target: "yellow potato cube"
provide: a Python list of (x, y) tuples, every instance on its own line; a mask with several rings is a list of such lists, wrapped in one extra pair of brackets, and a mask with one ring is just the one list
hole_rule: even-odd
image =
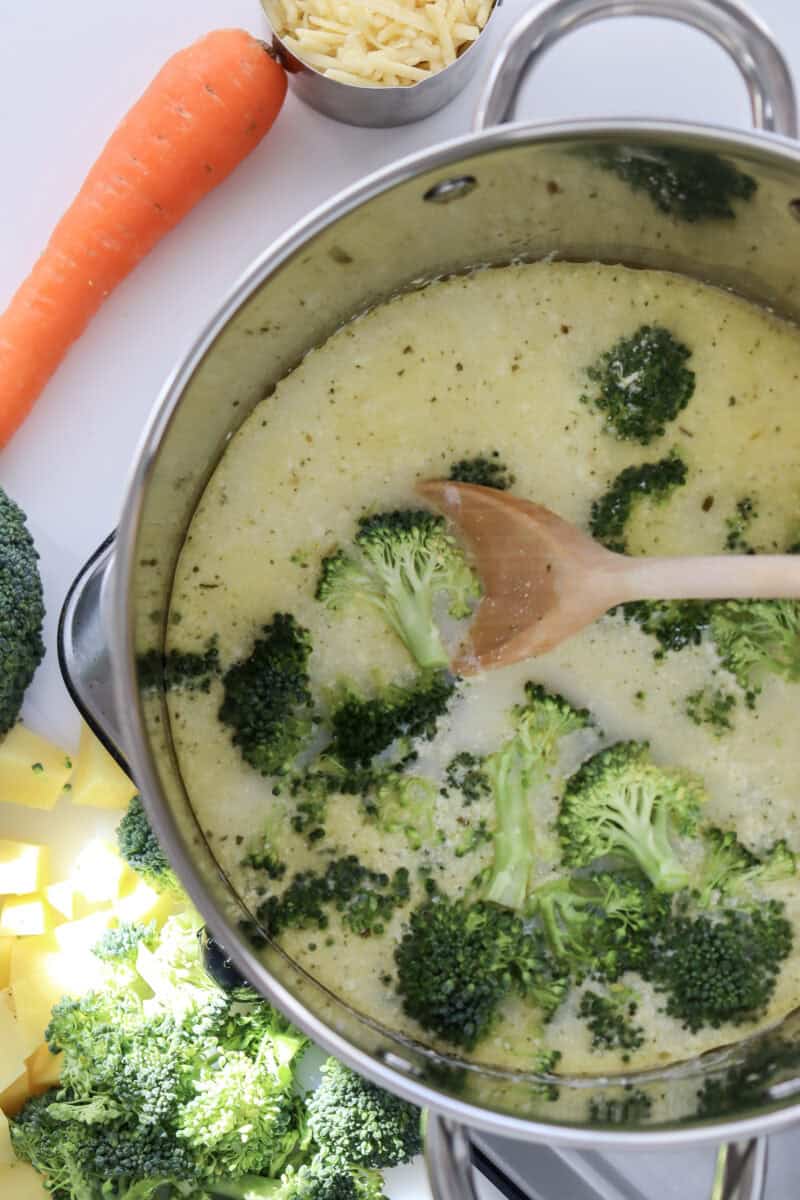
[(8, 1120), (2, 1110), (0, 1110), (0, 1171), (5, 1166), (16, 1163), (17, 1161), (12, 1147)]
[(46, 879), (49, 856), (49, 849), (45, 846), (0, 839), (0, 895), (33, 893), (39, 891)]
[(106, 909), (77, 920), (62, 924), (55, 929), (53, 935), (58, 948), (67, 956), (71, 956), (77, 961), (83, 958), (88, 966), (98, 961), (91, 951), (106, 931), (116, 924), (116, 916), (112, 909)]
[(44, 895), (51, 907), (68, 920), (72, 920), (75, 916), (76, 899), (74, 883), (70, 880), (64, 880), (47, 885), (44, 889)]
[(6, 898), (0, 912), (0, 936), (13, 936), (17, 937), (41, 935), (51, 929), (54, 923), (54, 914), (42, 896), (37, 893), (18, 896), (13, 895)]
[(14, 939), (10, 937), (0, 937), (0, 989), (9, 986), (10, 976), (11, 953)]
[(159, 929), (168, 917), (184, 909), (186, 902), (179, 893), (170, 891), (159, 893), (127, 867), (121, 886), (120, 897), (114, 904), (114, 909), (120, 920), (147, 924), (154, 919)]
[(113, 845), (100, 839), (94, 839), (85, 845), (77, 857), (70, 873), (70, 879), (76, 891), (88, 901), (94, 903), (115, 900), (119, 895), (121, 883), (126, 870), (126, 865), (117, 852)]
[(20, 1026), (16, 1017), (10, 991), (6, 988), (0, 994), (0, 1093), (15, 1081), (25, 1066), (26, 1051)]
[[(13, 1083), (0, 1093), (0, 1108), (7, 1117), (13, 1117), (20, 1111), (30, 1096), (27, 1071), (23, 1071)], [(0, 1185), (0, 1196), (6, 1196)]]
[[(89, 939), (93, 945), (102, 932), (102, 928), (94, 938), (84, 927), (82, 934), (74, 933), (71, 941), (68, 933), (65, 939), (69, 949), (66, 953), (52, 932), (40, 937), (23, 938), (15, 941), (12, 951), (10, 984), (18, 1020), (27, 1035), (36, 1038), (37, 1044), (44, 1040), (44, 1032), (49, 1022), (52, 1007), (65, 995), (78, 996), (102, 984), (103, 972), (101, 964), (89, 950), (80, 947)], [(83, 925), (82, 921), (59, 926), (59, 931), (69, 930), (70, 925)]]
[(67, 752), (17, 723), (0, 743), (0, 800), (38, 809), (52, 810), (71, 774), (72, 764)]
[(81, 731), (79, 748), (71, 783), (71, 800), (77, 805), (108, 809), (125, 809), (137, 790), (133, 783), (85, 723)]
[(0, 1166), (0, 1195), (5, 1200), (52, 1200), (50, 1192), (46, 1190), (42, 1178), (29, 1163), (18, 1161), (6, 1166)]
[(32, 1094), (38, 1095), (59, 1084), (63, 1056), (63, 1052), (56, 1055), (52, 1054), (47, 1044), (42, 1042), (37, 1048), (26, 1060), (29, 1088)]

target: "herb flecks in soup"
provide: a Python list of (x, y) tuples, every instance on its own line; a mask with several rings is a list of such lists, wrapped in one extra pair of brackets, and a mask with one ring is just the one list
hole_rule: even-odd
[(479, 583), (452, 531), (414, 496), (418, 479), (450, 477), (504, 488), (538, 501), (630, 555), (795, 550), (800, 536), (800, 336), (795, 328), (723, 292), (671, 274), (562, 262), (507, 268), (439, 282), (374, 309), (312, 352), (256, 409), (230, 443), (197, 508), (176, 574), (171, 650), (199, 669), (202, 685), (168, 688), (173, 738), (193, 805), (220, 863), (262, 925), (301, 966), (359, 1011), (429, 1045), (501, 1066), (594, 1073), (662, 1065), (732, 1041), (787, 1012), (800, 1002), (797, 759), (791, 722), (800, 686), (800, 607), (791, 601), (634, 604), (608, 615), (545, 656), (479, 677), (454, 679), (446, 664), (479, 598)]

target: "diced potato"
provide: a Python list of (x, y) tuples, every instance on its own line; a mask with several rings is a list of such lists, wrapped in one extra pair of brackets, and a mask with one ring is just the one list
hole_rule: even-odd
[[(43, 1040), (52, 1007), (65, 995), (81, 995), (102, 983), (102, 966), (90, 951), (81, 947), (92, 935), (84, 928), (81, 935), (74, 932), (71, 941), (68, 933), (65, 937), (69, 952), (65, 952), (52, 932), (41, 937), (20, 939), (15, 942), (12, 951), (10, 984), (18, 1019), (26, 1033), (36, 1037), (38, 1043)], [(60, 933), (75, 925), (84, 925), (81, 921), (58, 927)], [(93, 945), (102, 932), (95, 929), (96, 935), (92, 940)]]
[[(18, 1113), (30, 1097), (27, 1071), (23, 1071), (4, 1091), (0, 1092), (0, 1108), (7, 1117), (13, 1117)], [(6, 1193), (2, 1191), (2, 1187), (0, 1184), (0, 1195), (5, 1199)]]
[(26, 1068), (28, 1076), (29, 1089), (33, 1095), (39, 1095), (58, 1084), (63, 1060), (63, 1052), (56, 1055), (52, 1054), (46, 1043), (41, 1043), (34, 1052), (26, 1058)]
[(0, 800), (38, 809), (52, 810), (71, 774), (72, 764), (67, 752), (17, 723), (5, 736), (0, 745)]
[(0, 1167), (0, 1195), (5, 1200), (52, 1200), (50, 1192), (45, 1189), (42, 1178), (29, 1163), (17, 1161), (11, 1165)]
[(47, 885), (44, 889), (44, 895), (49, 904), (62, 916), (68, 920), (72, 920), (75, 916), (76, 900), (74, 883), (70, 880), (64, 880)]
[(2, 1092), (14, 1082), (25, 1068), (25, 1049), (21, 1032), (21, 1027), (15, 1015), (10, 990), (4, 989), (0, 994), (0, 1092)]
[(55, 915), (43, 897), (37, 893), (27, 895), (6, 897), (0, 912), (0, 936), (38, 936), (53, 928)]
[(70, 878), (76, 891), (88, 901), (97, 903), (117, 899), (126, 867), (113, 845), (100, 839), (94, 839), (85, 845), (76, 859), (70, 874)]
[(108, 809), (125, 809), (137, 790), (134, 784), (97, 739), (88, 726), (84, 724), (81, 731), (79, 749), (71, 782), (71, 800), (77, 805)]
[(83, 957), (87, 965), (98, 962), (92, 951), (102, 935), (116, 923), (116, 916), (112, 909), (105, 909), (80, 919), (60, 925), (54, 931), (54, 939), (60, 950), (68, 957), (72, 956), (76, 961)]
[(10, 937), (0, 937), (0, 988), (8, 987), (10, 979), (10, 971), (11, 955), (14, 939)]
[(146, 924), (154, 920), (159, 928), (167, 918), (185, 908), (185, 902), (179, 894), (170, 892), (160, 893), (127, 868), (121, 887), (120, 897), (114, 904), (114, 909), (120, 920), (140, 922)]
[(19, 894), (38, 892), (46, 881), (49, 858), (49, 851), (46, 846), (0, 839), (0, 895)]
[(10, 1133), (8, 1120), (4, 1113), (0, 1109), (0, 1172), (3, 1167), (17, 1162), (11, 1143)]

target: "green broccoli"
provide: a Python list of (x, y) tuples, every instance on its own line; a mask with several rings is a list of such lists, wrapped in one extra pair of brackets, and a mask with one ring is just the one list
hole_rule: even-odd
[(492, 786), (484, 769), (484, 758), (469, 751), (460, 751), (451, 759), (445, 771), (444, 784), (442, 790), (444, 795), (448, 795), (451, 789), (461, 794), (464, 805), (471, 805), (492, 794)]
[(38, 556), (22, 510), (0, 487), (0, 735), (6, 733), (15, 723), (19, 715), (24, 695), (44, 654), (42, 627), (45, 614), (42, 583), (37, 563)]
[(590, 1100), (588, 1108), (588, 1118), (591, 1123), (627, 1126), (633, 1125), (646, 1121), (650, 1115), (653, 1107), (653, 1102), (650, 1096), (640, 1088), (636, 1088), (630, 1083), (618, 1089), (616, 1094), (606, 1094)]
[(725, 1022), (740, 1023), (757, 1019), (765, 1010), (774, 991), (781, 966), (792, 948), (792, 929), (779, 902), (773, 900), (746, 908), (726, 909), (719, 913), (705, 913), (695, 916), (678, 914), (665, 928), (653, 963), (652, 978), (655, 986), (666, 995), (666, 1011), (694, 1033), (705, 1026), (717, 1028)]
[(618, 1049), (622, 1051), (622, 1062), (628, 1062), (631, 1052), (644, 1044), (644, 1030), (632, 1021), (638, 1010), (638, 998), (633, 990), (622, 985), (611, 985), (604, 995), (587, 989), (582, 995), (578, 1008), (578, 1017), (585, 1021), (591, 1036), (592, 1049)]
[(140, 797), (134, 795), (116, 831), (117, 842), (120, 855), (130, 867), (157, 891), (181, 891), (180, 886), (169, 862), (151, 828)]
[(580, 396), (581, 402), (599, 410), (604, 417), (606, 429), (620, 439), (647, 444), (664, 433), (667, 425), (686, 407), (694, 391), (695, 375), (684, 365), (692, 352), (663, 327), (643, 325), (631, 335), (621, 338), (587, 370), (588, 379), (597, 388)]
[(682, 772), (658, 767), (651, 761), (647, 743), (620, 742), (589, 758), (567, 782), (558, 817), (558, 827), (565, 864), (584, 868), (605, 855), (620, 855), (636, 864), (649, 879), (656, 890), (667, 893), (676, 892), (689, 884), (689, 873), (678, 859), (670, 839), (671, 831), (690, 836), (695, 830), (704, 793), (699, 783)]
[(451, 899), (436, 891), (411, 914), (408, 927), (396, 949), (397, 987), (405, 1012), (426, 1029), (454, 1045), (470, 1050), (489, 1032), (502, 1001), (514, 990), (542, 1010), (545, 1019), (553, 1014), (566, 994), (568, 979), (548, 954), (543, 939), (530, 923), (510, 910), (488, 903)]
[(669, 651), (678, 651), (692, 645), (699, 645), (707, 629), (715, 606), (713, 602), (688, 600), (684, 601), (632, 601), (621, 606), (621, 611), (625, 620), (637, 622), (644, 633), (654, 637), (659, 644), (654, 656), (660, 660)]
[(724, 831), (716, 827), (710, 827), (702, 832), (706, 851), (695, 886), (695, 893), (701, 906), (708, 907), (720, 898), (746, 895), (751, 889), (758, 889), (765, 884), (791, 877), (796, 871), (796, 858), (784, 839), (777, 841), (763, 857), (759, 857), (742, 844), (734, 830)]
[(734, 728), (731, 715), (737, 704), (737, 699), (734, 693), (724, 691), (720, 688), (702, 687), (684, 697), (684, 710), (689, 719), (697, 725), (707, 725), (713, 736), (719, 738)]
[(316, 592), (317, 599), (334, 612), (353, 601), (360, 600), (378, 610), (423, 670), (446, 668), (450, 662), (435, 621), (434, 606), (439, 594), (448, 594), (450, 615), (459, 618), (469, 617), (472, 602), (479, 596), (479, 583), (456, 541), (447, 531), (444, 519), (425, 510), (399, 510), (361, 518), (351, 551), (339, 550), (324, 559)]
[(627, 467), (618, 474), (602, 497), (592, 503), (590, 518), (590, 528), (592, 535), (609, 549), (618, 553), (627, 553), (625, 530), (635, 504), (645, 497), (658, 504), (664, 503), (675, 489), (685, 483), (687, 475), (687, 467), (677, 452), (673, 450), (659, 461)]
[(430, 845), (436, 835), (435, 822), (435, 807), (439, 792), (435, 783), (425, 777), (389, 772), (364, 803), (365, 812), (376, 821), (380, 829), (388, 833), (403, 832), (411, 849), (418, 850), (424, 845)]
[(106, 931), (92, 949), (95, 956), (106, 963), (121, 963), (134, 965), (140, 943), (144, 943), (149, 949), (153, 949), (157, 940), (157, 933), (155, 920), (145, 924), (133, 922), (120, 921), (117, 926)]
[(765, 674), (774, 674), (793, 682), (800, 681), (800, 603), (792, 600), (732, 600), (713, 605), (710, 622), (710, 632), (722, 666), (734, 676), (743, 690), (751, 695), (760, 690), (760, 682)]
[(525, 686), (525, 703), (513, 709), (514, 733), (499, 749), (485, 759), (482, 768), (491, 786), (495, 807), (494, 860), (484, 883), (483, 899), (517, 909), (523, 908), (535, 859), (535, 839), (530, 823), (530, 791), (544, 781), (547, 771), (557, 760), (561, 738), (586, 726), (591, 721), (587, 710), (573, 708), (565, 698), (529, 681)]
[(419, 1109), (366, 1080), (332, 1057), (322, 1066), (322, 1082), (307, 1101), (309, 1129), (316, 1144), (333, 1157), (338, 1157), (350, 1164), (375, 1169), (392, 1167), (410, 1161), (422, 1148)]
[(329, 862), (322, 874), (309, 870), (297, 873), (283, 894), (270, 896), (259, 905), (256, 915), (267, 931), (276, 936), (288, 928), (327, 928), (329, 923), (328, 907), (332, 906), (339, 913), (344, 924), (353, 932), (363, 936), (382, 933), (396, 908), (404, 904), (410, 896), (409, 872), (406, 868), (398, 868), (392, 877), (364, 866), (354, 854)]
[(368, 767), (375, 757), (400, 739), (403, 749), (409, 750), (414, 739), (430, 739), (435, 735), (438, 721), (446, 711), (455, 690), (455, 679), (444, 671), (424, 672), (408, 687), (392, 684), (370, 697), (362, 697), (355, 689), (346, 685), (335, 698), (330, 718), (331, 741), (324, 753), (346, 768)]
[(635, 191), (645, 191), (659, 211), (689, 223), (707, 220), (732, 220), (736, 215), (732, 200), (750, 201), (758, 186), (753, 177), (740, 171), (730, 162), (714, 153), (671, 146), (647, 146), (609, 145), (592, 148), (591, 158), (599, 167), (611, 171)]
[(487, 454), (459, 460), (452, 465), (449, 476), (449, 480), (493, 488), (497, 490), (507, 490), (514, 485), (515, 479), (501, 459), (498, 451), (494, 450)]
[(263, 627), (263, 637), (256, 640), (248, 657), (229, 668), (223, 676), (224, 698), (218, 714), (220, 722), (231, 727), (233, 744), (238, 747), (244, 761), (264, 775), (280, 774), (285, 771), (303, 747), (311, 732), (313, 719), (311, 694), (309, 686), (308, 661), (311, 651), (310, 634), (290, 614), (276, 612), (270, 624)]
[(756, 553), (746, 539), (745, 534), (751, 524), (758, 516), (755, 502), (752, 497), (747, 496), (737, 502), (734, 517), (725, 519), (727, 531), (725, 543), (725, 549), (739, 554), (751, 554)]
[(204, 652), (171, 650), (165, 654), (155, 649), (148, 650), (137, 657), (137, 669), (139, 685), (144, 692), (181, 689), (187, 691), (208, 692), (213, 679), (219, 675), (219, 657), (216, 636), (208, 641)]

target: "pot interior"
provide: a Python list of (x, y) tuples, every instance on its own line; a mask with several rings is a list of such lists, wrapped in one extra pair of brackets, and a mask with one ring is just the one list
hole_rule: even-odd
[[(617, 1125), (662, 1137), (719, 1137), (718, 1118), (739, 1119), (789, 1107), (800, 1084), (800, 1017), (791, 1014), (778, 1029), (668, 1070), (627, 1077), (562, 1080), (557, 1090), (532, 1076), (482, 1069), (443, 1057), (377, 1026), (318, 985), (254, 930), (253, 921), (215, 860), (194, 815), (172, 749), (168, 714), (162, 693), (138, 692), (135, 664), (141, 654), (163, 648), (174, 566), (196, 503), (227, 442), (251, 410), (308, 351), (353, 317), (393, 295), (449, 273), (550, 257), (671, 270), (732, 290), (793, 320), (800, 315), (800, 156), (788, 147), (681, 127), (638, 123), (508, 129), (479, 139), (467, 139), (401, 165), (335, 203), (257, 263), (169, 386), (148, 435), (120, 531), (117, 560), (116, 651), (120, 658), (121, 710), (127, 713), (127, 747), (152, 817), (196, 903), (249, 979), (328, 1049), (412, 1098), (489, 1129), (527, 1132), (574, 1141)], [(695, 220), (689, 204), (680, 214), (662, 210), (653, 163), (700, 175), (718, 170), (720, 158), (753, 181), (752, 194), (716, 216)]]

